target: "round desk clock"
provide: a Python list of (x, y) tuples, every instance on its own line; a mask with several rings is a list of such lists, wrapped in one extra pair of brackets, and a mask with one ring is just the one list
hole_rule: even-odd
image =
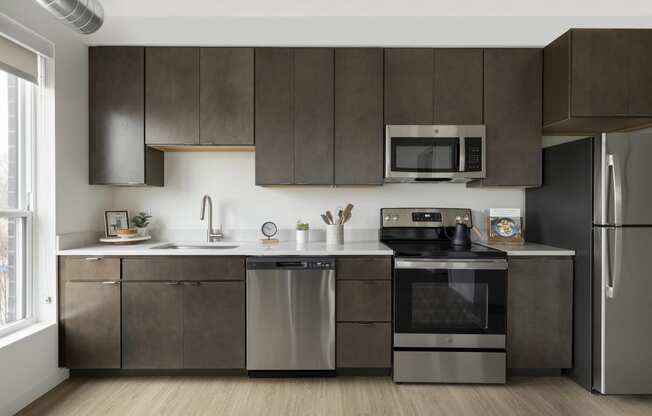
[(273, 243), (277, 243), (279, 239), (275, 239), (271, 238), (273, 237), (277, 234), (278, 230), (276, 224), (270, 221), (266, 222), (262, 225), (261, 230), (262, 234), (268, 238), (260, 240), (265, 244)]

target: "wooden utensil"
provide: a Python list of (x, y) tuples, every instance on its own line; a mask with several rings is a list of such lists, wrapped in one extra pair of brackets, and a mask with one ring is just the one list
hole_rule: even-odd
[(354, 205), (350, 203), (349, 203), (344, 210), (342, 216), (343, 214), (343, 223), (345, 223), (350, 220), (350, 219), (352, 215), (352, 210), (354, 207)]
[(330, 210), (327, 210), (326, 213), (326, 215), (330, 222), (330, 224), (335, 224), (334, 218)]
[(321, 217), (326, 224), (329, 225), (330, 225), (330, 224), (329, 220), (327, 216), (323, 214), (321, 214)]

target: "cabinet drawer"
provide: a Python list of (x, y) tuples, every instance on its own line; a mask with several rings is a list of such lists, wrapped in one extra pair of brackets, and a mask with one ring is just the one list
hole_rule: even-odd
[(337, 341), (336, 366), (340, 368), (391, 368), (391, 323), (337, 323)]
[(352, 281), (337, 281), (337, 292), (336, 296), (337, 310), (337, 321), (356, 322), (387, 322), (391, 321), (391, 292), (390, 281), (387, 280), (383, 281), (372, 280), (366, 281)]
[(79, 280), (120, 280), (120, 258), (94, 257), (71, 257), (65, 256), (60, 258), (60, 278), (62, 281)]
[(387, 256), (358, 256), (347, 257), (337, 257), (337, 270), (336, 268), (337, 279), (352, 279), (356, 280), (363, 279), (391, 280), (391, 257)]
[(245, 270), (245, 264), (244, 257), (231, 257), (227, 256), (221, 257), (176, 256), (174, 257), (136, 257), (123, 259), (123, 272), (125, 280), (138, 281), (158, 280), (181, 281), (195, 280), (197, 281), (244, 280)]

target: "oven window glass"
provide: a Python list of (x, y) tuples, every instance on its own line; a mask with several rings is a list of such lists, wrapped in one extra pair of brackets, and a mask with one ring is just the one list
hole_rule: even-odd
[(415, 282), (412, 286), (412, 326), (416, 329), (427, 329), (435, 327), (445, 330), (462, 330), (466, 329), (483, 331), (488, 329), (488, 302), (489, 286), (485, 283), (475, 283), (471, 281), (466, 282), (458, 280), (450, 283), (426, 282)]
[(392, 170), (396, 171), (411, 172), (447, 172), (459, 170), (459, 138), (392, 138), (391, 155)]
[(498, 270), (473, 270), (457, 269), (453, 270), (439, 269), (432, 270), (424, 269), (396, 269), (394, 297), (395, 330), (399, 333), (476, 333), (480, 334), (505, 333), (506, 290), (506, 271)]

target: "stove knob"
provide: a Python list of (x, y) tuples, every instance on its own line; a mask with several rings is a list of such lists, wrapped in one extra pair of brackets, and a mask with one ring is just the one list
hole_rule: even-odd
[(385, 222), (389, 222), (391, 218), (389, 215), (385, 215), (383, 219)]
[(399, 220), (399, 216), (397, 215), (393, 215), (391, 219), (393, 221), (397, 221)]

